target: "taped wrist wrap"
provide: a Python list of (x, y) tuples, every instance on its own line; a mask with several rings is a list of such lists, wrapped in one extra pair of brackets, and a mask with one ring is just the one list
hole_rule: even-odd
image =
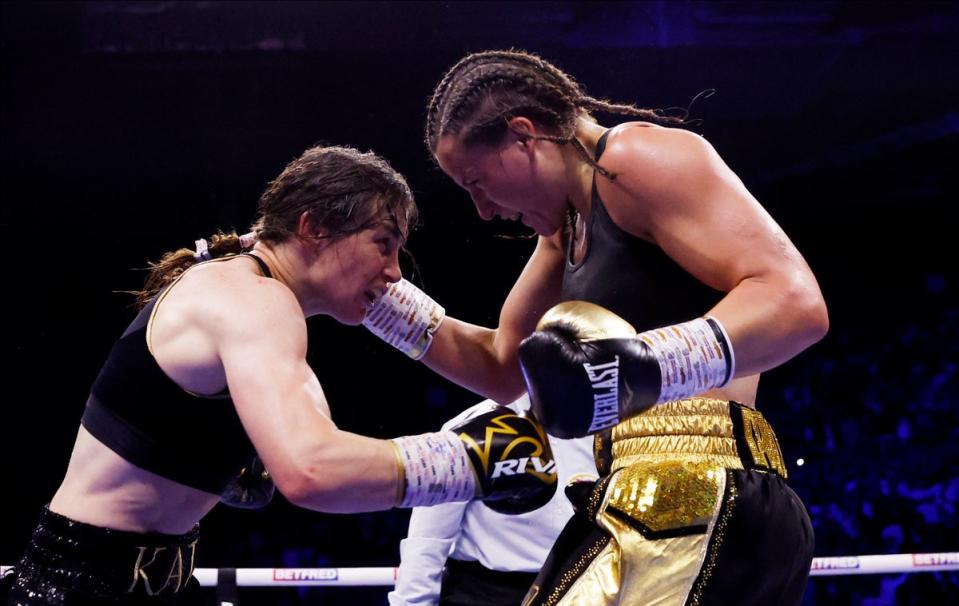
[(445, 309), (421, 290), (404, 279), (390, 285), (387, 291), (374, 304), (362, 322), (371, 332), (417, 361), (425, 354), (432, 342), (433, 335), (445, 318)]
[(657, 403), (672, 401), (697, 395), (712, 389), (726, 385), (734, 377), (734, 358), (731, 345), (723, 327), (715, 318), (708, 317), (644, 332), (636, 336), (650, 348), (659, 363), (662, 377), (662, 386)]
[(396, 438), (392, 440), (400, 467), (402, 495), (397, 499), (399, 507), (431, 506), (440, 503), (470, 500), (476, 496), (476, 480), (472, 465), (460, 440), (453, 432), (446, 431)]

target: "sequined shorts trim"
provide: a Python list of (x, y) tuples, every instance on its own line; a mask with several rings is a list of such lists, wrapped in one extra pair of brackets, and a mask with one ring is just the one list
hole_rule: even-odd
[(191, 578), (195, 561), (195, 549), (199, 536), (199, 526), (184, 535), (168, 535), (157, 533), (133, 533), (98, 527), (73, 520), (53, 512), (45, 507), (23, 556), (15, 567), (15, 577), (11, 591), (11, 604), (70, 604), (77, 599), (89, 601), (174, 596), (183, 590)]
[[(608, 474), (588, 493), (567, 491), (585, 524), (592, 523), (607, 541), (582, 531), (583, 543), (555, 549), (524, 603), (539, 606), (595, 606), (632, 605), (683, 606), (720, 603), (733, 597), (715, 576), (716, 569), (736, 564), (754, 527), (766, 532), (773, 526), (782, 529), (784, 541), (795, 539), (800, 571), (805, 557), (811, 558), (811, 531), (805, 509), (784, 483), (786, 468), (773, 430), (759, 412), (734, 402), (703, 397), (660, 404), (612, 428), (596, 440), (597, 467)], [(776, 540), (756, 547), (773, 564), (782, 557)], [(802, 594), (804, 577), (791, 578), (787, 595)], [(770, 513), (755, 517), (751, 509)], [(744, 495), (738, 486), (751, 487)]]

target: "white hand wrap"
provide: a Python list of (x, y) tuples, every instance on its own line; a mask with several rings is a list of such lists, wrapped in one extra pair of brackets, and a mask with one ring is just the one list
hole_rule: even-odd
[(659, 363), (662, 376), (662, 387), (657, 403), (672, 401), (700, 394), (711, 389), (724, 386), (733, 378), (735, 369), (732, 347), (724, 328), (715, 318), (708, 317), (644, 332), (636, 336), (649, 346)]
[(397, 507), (431, 506), (440, 503), (470, 500), (476, 496), (476, 480), (472, 465), (460, 439), (451, 430), (412, 436), (399, 437), (392, 440), (397, 458), (400, 475)]
[(412, 358), (418, 360), (425, 354), (432, 342), (433, 335), (445, 318), (445, 309), (413, 284), (404, 279), (390, 285), (386, 293), (378, 299), (363, 320), (363, 325), (376, 335)]

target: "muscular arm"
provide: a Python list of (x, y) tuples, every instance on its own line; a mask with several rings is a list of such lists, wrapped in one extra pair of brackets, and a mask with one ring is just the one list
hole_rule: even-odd
[(781, 364), (821, 338), (828, 327), (827, 312), (818, 284), (808, 265), (786, 235), (703, 138), (685, 131), (659, 128), (624, 128), (612, 136), (602, 163), (620, 176), (615, 181), (599, 180), (597, 185), (614, 221), (624, 229), (655, 244), (700, 281), (727, 294), (712, 310), (702, 310), (720, 320), (729, 334), (736, 357), (736, 375), (741, 377), (755, 374)]
[(548, 239), (540, 237), (534, 252), (508, 296), (501, 311), (498, 328), (490, 329), (447, 317), (434, 336), (432, 345), (422, 361), (432, 369), (448, 379), (485, 397), (491, 398), (502, 404), (515, 400), (525, 389), (518, 362), (517, 349), (520, 341), (531, 333), (540, 317), (559, 300), (564, 256), (558, 235)]
[(243, 425), (280, 491), (294, 504), (315, 510), (344, 513), (387, 509), (395, 505), (398, 479), (397, 466), (392, 447), (387, 441), (373, 439), (338, 430), (329, 417), (329, 409), (318, 380), (305, 360), (307, 335), (303, 314), (291, 293), (274, 281), (260, 281), (255, 285), (224, 282), (217, 287), (218, 312), (208, 320), (208, 329), (215, 342), (235, 405)]

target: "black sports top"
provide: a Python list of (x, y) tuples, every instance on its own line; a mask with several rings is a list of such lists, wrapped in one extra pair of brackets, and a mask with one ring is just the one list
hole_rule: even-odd
[[(656, 246), (619, 228), (610, 217), (598, 193), (594, 171), (590, 214), (586, 222), (585, 233), (586, 251), (579, 264), (572, 264), (572, 237), (567, 244), (566, 266), (561, 293), (562, 300), (583, 300), (603, 306), (624, 318), (640, 332), (693, 319), (702, 315), (722, 298), (723, 294), (699, 282)], [(605, 148), (609, 130), (597, 142), (596, 158), (598, 162)]]
[[(92, 387), (81, 422), (88, 432), (127, 461), (136, 466), (187, 486), (214, 494), (220, 494), (229, 483), (237, 477), (255, 452), (240, 422), (228, 390), (208, 396), (191, 393), (181, 388), (162, 371), (149, 349), (147, 339), (154, 310), (169, 286), (144, 307), (115, 344)], [(266, 277), (272, 276), (265, 262), (254, 255), (243, 253), (255, 260)], [(214, 261), (224, 261), (235, 257), (224, 257)]]

